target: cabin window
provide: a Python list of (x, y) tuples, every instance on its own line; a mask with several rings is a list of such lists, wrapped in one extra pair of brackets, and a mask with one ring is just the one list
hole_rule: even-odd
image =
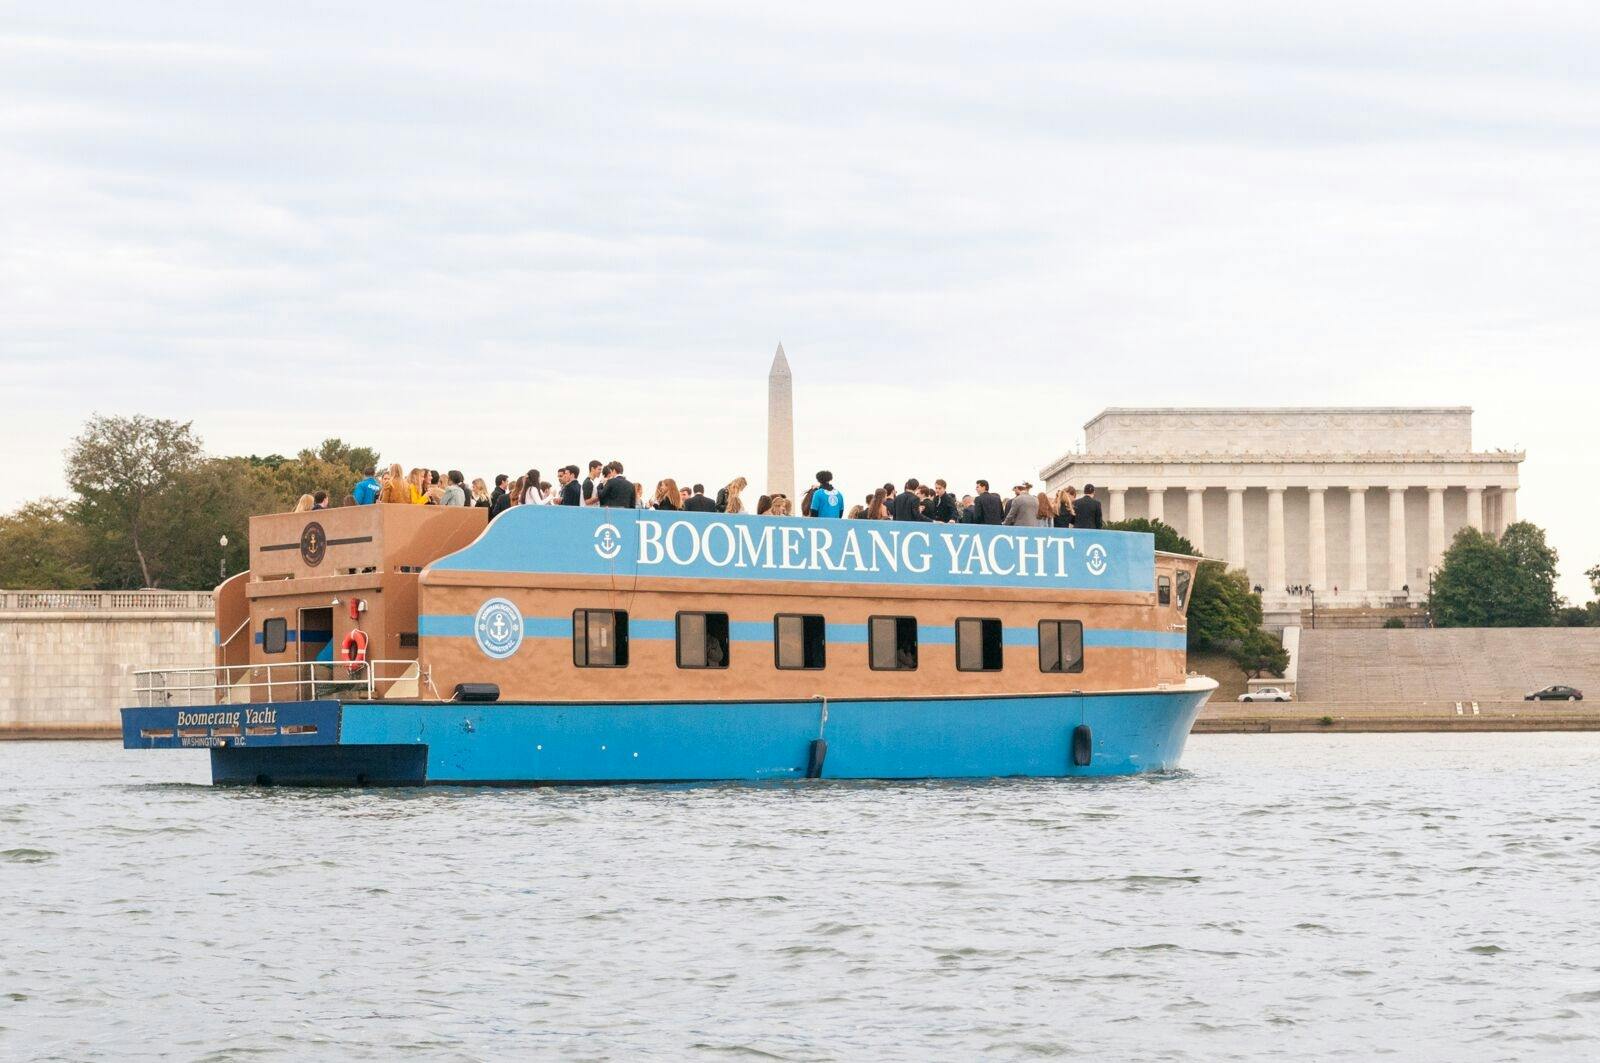
[(679, 668), (694, 669), (722, 669), (728, 667), (729, 653), (729, 622), (727, 613), (679, 612), (676, 617), (677, 633), (677, 664)]
[(417, 648), (419, 644), (419, 637), (417, 632), (402, 632), (399, 636), (399, 646), (402, 648)]
[(956, 665), (959, 671), (999, 671), (1003, 668), (1002, 625), (1001, 620), (989, 618), (958, 618), (955, 625)]
[(262, 638), (263, 652), (267, 654), (277, 654), (285, 652), (287, 640), (287, 623), (285, 618), (271, 618), (264, 621), (262, 631)]
[(1083, 626), (1080, 620), (1044, 620), (1038, 624), (1040, 671), (1046, 673), (1077, 673), (1083, 671)]
[(774, 620), (775, 664), (779, 670), (821, 670), (825, 668), (826, 646), (826, 624), (822, 615), (789, 615), (777, 615)]
[(872, 670), (915, 670), (918, 666), (917, 621), (910, 617), (870, 617), (869, 622), (869, 665)]
[(1188, 602), (1192, 576), (1187, 569), (1177, 571), (1176, 578), (1177, 605), (1180, 611), (1185, 610)]
[(1165, 575), (1160, 575), (1157, 579), (1157, 586), (1158, 604), (1164, 606), (1171, 605), (1172, 584), (1170, 576)]
[(624, 611), (578, 609), (573, 613), (573, 656), (576, 667), (625, 667), (628, 663), (628, 614)]

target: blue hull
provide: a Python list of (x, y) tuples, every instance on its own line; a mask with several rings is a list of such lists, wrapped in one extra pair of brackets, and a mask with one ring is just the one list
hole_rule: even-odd
[(258, 706), (124, 709), (124, 745), (129, 748), (210, 748), (214, 783), (304, 785), (525, 785), (834, 779), (893, 779), (1112, 776), (1173, 769), (1178, 765), (1191, 725), (1215, 685), (1205, 682), (1170, 690), (1119, 693), (875, 700), (752, 701), (721, 703), (502, 703), (292, 702)]

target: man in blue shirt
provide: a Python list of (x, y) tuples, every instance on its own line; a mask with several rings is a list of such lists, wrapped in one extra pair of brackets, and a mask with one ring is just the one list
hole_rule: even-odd
[(843, 497), (841, 492), (833, 486), (831, 472), (824, 470), (816, 474), (817, 485), (813, 490), (810, 497), (810, 513), (812, 517), (838, 518), (843, 516)]
[(365, 478), (359, 481), (352, 490), (352, 495), (357, 505), (375, 504), (378, 498), (381, 486), (375, 475), (376, 471), (375, 467), (369, 467), (364, 470)]

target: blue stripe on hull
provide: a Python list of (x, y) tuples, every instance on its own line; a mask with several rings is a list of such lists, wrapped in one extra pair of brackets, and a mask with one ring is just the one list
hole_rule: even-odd
[[(1209, 689), (1101, 695), (850, 701), (829, 701), (824, 724), (821, 701), (782, 702), (619, 704), (441, 704), (351, 703), (343, 707), (341, 745), (426, 745), (429, 783), (486, 783), (659, 782), (804, 778), (812, 740), (820, 735), (828, 741), (824, 778), (873, 779), (1106, 776), (1176, 768), (1190, 729)], [(1089, 766), (1073, 766), (1070, 753), (1073, 730), (1082, 723), (1092, 729), (1093, 755)]]

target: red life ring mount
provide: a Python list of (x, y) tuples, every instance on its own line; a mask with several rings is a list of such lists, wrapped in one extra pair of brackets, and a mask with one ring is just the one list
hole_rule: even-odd
[(343, 642), (342, 650), (344, 661), (349, 662), (348, 671), (351, 676), (358, 675), (366, 665), (369, 641), (366, 633), (358, 628), (353, 628), (346, 636)]

